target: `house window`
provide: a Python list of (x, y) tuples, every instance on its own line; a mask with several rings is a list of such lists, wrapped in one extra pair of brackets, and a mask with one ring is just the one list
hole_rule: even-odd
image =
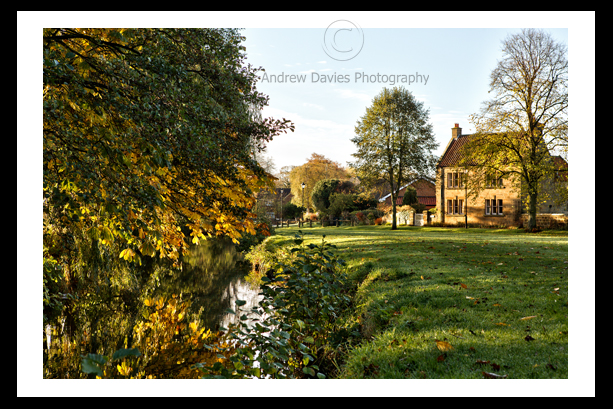
[(463, 214), (463, 200), (461, 199), (452, 199), (454, 200), (449, 199), (447, 202), (447, 214)]
[(485, 202), (485, 215), (503, 215), (503, 200), (501, 199), (486, 199)]
[(464, 186), (464, 177), (463, 173), (456, 172), (452, 172), (447, 174), (447, 187), (450, 188), (463, 188)]

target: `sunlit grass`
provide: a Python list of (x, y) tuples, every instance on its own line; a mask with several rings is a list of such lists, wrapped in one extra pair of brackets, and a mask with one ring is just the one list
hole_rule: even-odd
[[(392, 232), (388, 226), (351, 227), (304, 228), (306, 242), (319, 241), (324, 233), (328, 242), (337, 246), (337, 254), (347, 261), (349, 273), (358, 286), (353, 309), (346, 322), (359, 323), (362, 338), (359, 344), (349, 350), (340, 378), (484, 378), (484, 372), (511, 378), (568, 378), (568, 285), (567, 266), (568, 238), (566, 232), (546, 232), (528, 235), (521, 230), (424, 228), (404, 227)], [(277, 229), (273, 242), (282, 243), (297, 233), (298, 229)], [(454, 348), (445, 352), (438, 350), (436, 340), (447, 342)]]

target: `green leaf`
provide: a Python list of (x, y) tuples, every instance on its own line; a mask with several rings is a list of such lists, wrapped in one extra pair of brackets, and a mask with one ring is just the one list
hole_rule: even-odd
[(317, 376), (320, 379), (325, 379), (326, 377), (325, 375), (319, 372), (318, 371)]
[(89, 374), (94, 373), (99, 376), (103, 376), (102, 366), (107, 362), (107, 358), (101, 355), (97, 354), (91, 354), (91, 353), (86, 356), (82, 356), (82, 371)]
[(246, 301), (242, 300), (236, 300), (235, 303), (237, 306), (242, 306), (246, 304)]
[(130, 349), (122, 349), (115, 351), (112, 357), (113, 360), (118, 359), (120, 359), (129, 356), (137, 356), (137, 357), (141, 355), (140, 351), (136, 348), (132, 348)]
[(303, 367), (303, 372), (306, 374), (313, 376), (315, 376), (315, 370), (309, 367)]

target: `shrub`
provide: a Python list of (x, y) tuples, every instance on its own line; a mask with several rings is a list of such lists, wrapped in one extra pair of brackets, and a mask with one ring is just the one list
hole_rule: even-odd
[[(330, 250), (331, 246), (323, 240), (320, 246), (313, 244), (304, 247), (302, 235), (296, 235), (294, 242), (301, 247), (291, 249), (291, 256), (281, 260), (273, 269), (280, 272), (271, 278), (263, 276), (262, 293), (263, 299), (249, 313), (257, 319), (251, 319), (239, 309), (246, 301), (236, 300), (237, 310), (232, 312), (240, 316), (240, 324), (229, 327), (227, 335), (233, 340), (234, 348), (229, 356), (219, 355), (219, 360), (212, 365), (205, 363), (195, 366), (211, 378), (300, 378), (311, 377), (326, 378), (322, 367), (335, 352), (330, 345), (337, 331), (335, 323), (340, 313), (349, 305), (350, 299), (345, 294), (348, 284), (343, 261), (338, 259)], [(206, 348), (224, 351), (217, 344)]]
[(306, 209), (302, 206), (298, 206), (292, 203), (288, 203), (283, 206), (283, 215), (284, 219), (294, 219), (301, 215)]
[(417, 202), (417, 193), (415, 188), (411, 186), (408, 186), (403, 197), (402, 204), (404, 206), (408, 205), (412, 205)]
[(376, 219), (375, 218), (374, 224), (377, 225), (381, 225), (383, 221), (384, 220), (380, 217)]

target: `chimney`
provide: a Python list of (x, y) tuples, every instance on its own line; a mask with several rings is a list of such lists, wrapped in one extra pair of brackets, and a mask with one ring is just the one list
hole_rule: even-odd
[(462, 128), (460, 128), (458, 123), (455, 123), (455, 127), (453, 128), (452, 129), (452, 137), (454, 140), (458, 138), (461, 134)]

